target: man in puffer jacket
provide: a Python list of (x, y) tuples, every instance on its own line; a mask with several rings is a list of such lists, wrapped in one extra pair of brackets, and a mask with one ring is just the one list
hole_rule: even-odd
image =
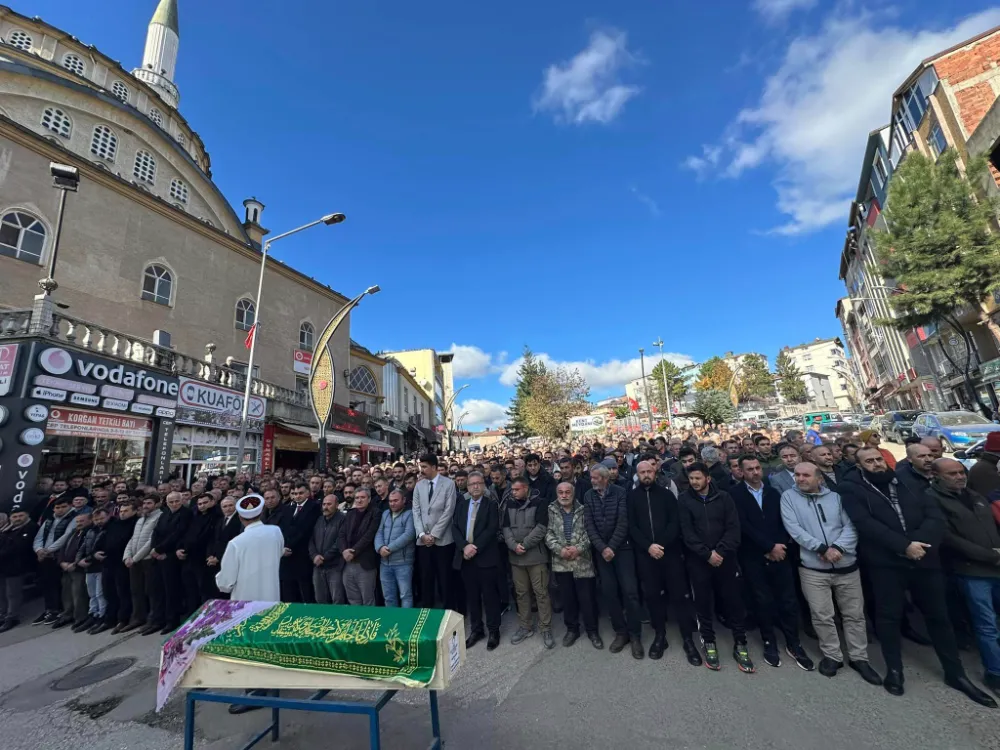
[(11, 510), (9, 520), (0, 530), (0, 633), (8, 631), (20, 623), (19, 615), (23, 599), (23, 585), (25, 575), (34, 569), (35, 559), (33, 552), (33, 544), (37, 529), (28, 512), (19, 505), (14, 505)]
[(545, 648), (553, 648), (555, 644), (551, 631), (551, 603), (548, 592), (548, 555), (544, 542), (548, 521), (547, 504), (537, 491), (530, 490), (530, 482), (524, 477), (519, 477), (513, 481), (511, 497), (501, 521), (504, 540), (508, 548), (516, 596), (519, 626), (510, 642), (515, 645), (535, 634), (532, 623), (531, 596), (533, 591), (537, 604), (539, 624)]

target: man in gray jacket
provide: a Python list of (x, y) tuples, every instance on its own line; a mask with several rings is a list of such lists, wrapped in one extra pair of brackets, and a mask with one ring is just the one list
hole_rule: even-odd
[(550, 650), (555, 644), (551, 631), (552, 608), (549, 593), (548, 552), (544, 542), (548, 524), (548, 506), (537, 490), (532, 490), (527, 478), (519, 477), (513, 481), (510, 500), (500, 521), (504, 539), (508, 548), (516, 597), (519, 626), (510, 642), (515, 645), (535, 634), (532, 624), (531, 595), (533, 591), (537, 604), (539, 624), (545, 647)]
[(452, 528), (453, 517), (457, 500), (456, 484), (447, 476), (438, 472), (438, 457), (430, 452), (420, 456), (420, 470), (424, 478), (413, 488), (412, 511), (417, 546), (416, 559), (420, 577), (420, 608), (432, 608), (436, 606), (436, 590), (440, 590), (443, 608), (457, 609), (451, 587), (455, 546)]
[(142, 626), (142, 635), (150, 635), (159, 631), (165, 624), (164, 592), (161, 579), (150, 555), (152, 547), (152, 534), (162, 513), (160, 496), (154, 494), (144, 498), (140, 511), (140, 515), (123, 555), (123, 561), (129, 572), (130, 587), (133, 603), (133, 612), (129, 630)]
[(347, 602), (342, 581), (344, 561), (338, 542), (338, 537), (345, 515), (338, 510), (338, 499), (336, 495), (330, 494), (323, 498), (321, 515), (316, 522), (308, 544), (308, 555), (314, 566), (313, 573), (313, 583), (316, 602), (320, 604), (343, 604)]
[(798, 449), (793, 445), (786, 443), (779, 446), (778, 454), (782, 465), (776, 468), (767, 476), (767, 480), (779, 493), (783, 493), (795, 486), (794, 473), (795, 466), (800, 462), (800, 455)]
[(871, 684), (881, 685), (882, 679), (869, 664), (862, 588), (856, 553), (858, 536), (855, 528), (843, 507), (840, 496), (822, 483), (822, 474), (815, 464), (804, 462), (794, 468), (795, 487), (784, 491), (781, 498), (782, 521), (788, 533), (800, 547), (799, 573), (803, 592), (808, 604), (823, 656), (817, 670), (826, 677), (833, 677), (844, 665), (842, 648), (835, 621), (834, 597), (841, 614), (851, 667)]
[(62, 573), (58, 561), (58, 554), (75, 531), (75, 521), (68, 494), (56, 498), (53, 503), (53, 515), (41, 523), (33, 541), (33, 548), (39, 564), (38, 573), (38, 582), (43, 594), (44, 602), (44, 610), (32, 624), (53, 624), (58, 619), (62, 606)]

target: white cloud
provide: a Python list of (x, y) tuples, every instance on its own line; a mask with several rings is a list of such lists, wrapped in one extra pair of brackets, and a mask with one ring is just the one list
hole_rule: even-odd
[(642, 192), (636, 186), (630, 186), (629, 189), (635, 198), (641, 203), (646, 206), (650, 213), (654, 217), (659, 217), (662, 213), (659, 205), (656, 200)]
[(534, 102), (535, 111), (552, 112), (557, 121), (578, 124), (589, 122), (608, 123), (617, 117), (628, 100), (641, 92), (639, 87), (622, 83), (618, 77), (622, 68), (638, 60), (627, 48), (626, 33), (613, 29), (595, 31), (591, 36), (589, 46), (570, 60), (551, 65), (545, 71), (542, 87)]
[(493, 371), (493, 356), (476, 346), (466, 345), (459, 345), (454, 342), (448, 351), (454, 354), (452, 366), (454, 378), (460, 379), (481, 378)]
[[(598, 364), (592, 360), (582, 361), (558, 361), (544, 353), (534, 355), (548, 367), (562, 367), (568, 370), (577, 370), (584, 378), (590, 387), (596, 391), (621, 387), (629, 381), (641, 377), (641, 365), (640, 358), (628, 360), (612, 360)], [(524, 359), (519, 358), (507, 365), (500, 375), (500, 383), (508, 387), (516, 384), (518, 370)], [(693, 364), (694, 360), (688, 355), (669, 352), (664, 352), (664, 358), (681, 366)], [(646, 358), (647, 375), (659, 361), (659, 352)]]
[(479, 427), (499, 427), (507, 422), (506, 406), (488, 400), (478, 399), (471, 399), (455, 404), (454, 411), (456, 422), (464, 413), (468, 412), (463, 421), (463, 429)]
[(766, 81), (757, 104), (740, 112), (726, 129), (720, 143), (703, 147), (703, 155), (688, 157), (684, 165), (704, 176), (711, 172), (735, 179), (748, 170), (765, 164), (774, 167), (778, 208), (789, 220), (771, 231), (788, 235), (810, 232), (846, 218), (850, 201), (854, 196), (868, 133), (889, 121), (892, 93), (925, 58), (1000, 23), (1000, 9), (991, 9), (966, 18), (947, 29), (910, 30), (878, 23), (878, 17), (862, 13), (853, 17), (831, 16), (816, 34), (796, 37), (789, 43), (780, 66)]
[(793, 12), (799, 10), (806, 10), (810, 9), (816, 5), (817, 0), (755, 0), (753, 4), (754, 9), (764, 17), (769, 22), (776, 22), (784, 19)]

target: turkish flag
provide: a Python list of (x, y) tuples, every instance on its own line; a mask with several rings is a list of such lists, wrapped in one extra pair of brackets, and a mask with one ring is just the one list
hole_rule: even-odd
[(252, 326), (245, 340), (245, 349), (251, 349), (253, 344), (255, 334), (257, 326), (256, 322)]
[(639, 411), (639, 404), (637, 400), (629, 398), (628, 401), (629, 409), (632, 411)]

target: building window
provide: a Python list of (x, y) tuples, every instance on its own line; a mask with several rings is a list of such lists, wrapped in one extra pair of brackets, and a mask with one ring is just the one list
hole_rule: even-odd
[(44, 128), (64, 138), (69, 138), (72, 130), (72, 123), (70, 117), (61, 109), (49, 107), (44, 110), (41, 123)]
[(250, 300), (242, 297), (236, 304), (236, 309), (235, 328), (248, 331), (253, 327), (255, 321), (255, 304)]
[(295, 389), (297, 393), (305, 395), (309, 394), (308, 380), (307, 376), (295, 375)]
[(151, 108), (148, 114), (149, 119), (157, 125), (162, 127), (163, 123), (163, 117), (160, 111), (155, 108)]
[(46, 231), (43, 225), (34, 217), (26, 213), (13, 211), (4, 215), (0, 223), (0, 254), (33, 263), (40, 263), (45, 243)]
[(30, 52), (34, 45), (32, 36), (28, 33), (20, 29), (15, 29), (8, 35), (8, 44), (18, 49)]
[(105, 125), (97, 125), (94, 129), (90, 149), (92, 154), (112, 162), (115, 160), (118, 143), (118, 138), (110, 128)]
[(179, 133), (176, 137), (176, 139), (177, 143), (181, 146), (185, 146), (186, 142), (185, 136), (184, 135)]
[(300, 325), (299, 338), (299, 349), (310, 351), (313, 349), (314, 339), (314, 329), (311, 323), (305, 322)]
[(189, 194), (189, 190), (187, 185), (181, 180), (176, 178), (171, 181), (169, 193), (171, 197), (185, 204), (188, 202)]
[(934, 123), (929, 132), (928, 137), (928, 141), (935, 157), (938, 157), (947, 149), (948, 145), (942, 130), (938, 123)]
[(156, 170), (156, 162), (152, 155), (145, 151), (139, 150), (136, 155), (133, 174), (136, 179), (149, 184), (155, 184)]
[(873, 174), (875, 175), (879, 190), (883, 188), (888, 178), (887, 172), (881, 154), (876, 154), (873, 164)]
[(172, 288), (172, 274), (162, 266), (153, 264), (145, 269), (141, 299), (168, 306), (171, 302)]
[(63, 67), (68, 70), (80, 76), (84, 76), (86, 72), (86, 67), (82, 58), (75, 54), (71, 53), (67, 53), (63, 58)]
[(358, 366), (351, 371), (350, 382), (350, 388), (357, 392), (375, 396), (379, 395), (378, 394), (376, 381), (371, 371), (366, 367), (362, 366)]
[(129, 103), (130, 97), (130, 90), (123, 82), (116, 80), (112, 85), (112, 92), (114, 96), (124, 103)]
[(405, 415), (410, 413), (409, 404), (409, 392), (408, 387), (404, 386), (403, 389), (403, 406)]

